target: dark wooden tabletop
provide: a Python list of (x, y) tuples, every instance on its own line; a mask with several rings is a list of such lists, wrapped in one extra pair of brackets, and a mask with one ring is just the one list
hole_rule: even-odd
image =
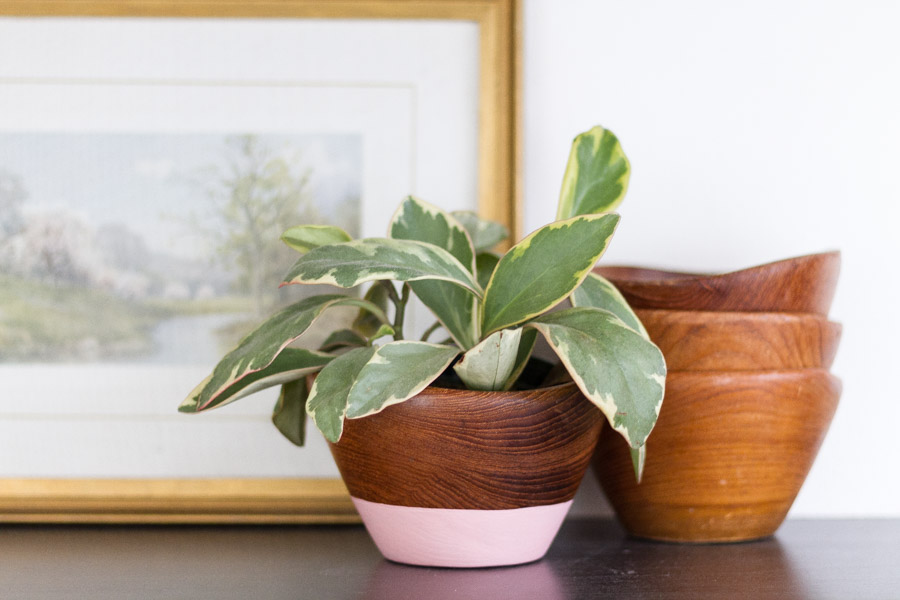
[(0, 526), (0, 598), (23, 599), (89, 598), (192, 599), (339, 599), (364, 598), (398, 600), (485, 599), (547, 600), (593, 598), (725, 598), (900, 599), (900, 520), (788, 520), (774, 538), (751, 543), (695, 546), (655, 543), (628, 538), (613, 520), (568, 520), (544, 561), (518, 567), (472, 570), (432, 569), (402, 566), (384, 560), (360, 526), (248, 527)]

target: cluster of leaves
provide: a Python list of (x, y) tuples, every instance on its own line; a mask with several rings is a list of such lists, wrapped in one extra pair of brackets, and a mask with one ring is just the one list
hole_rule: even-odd
[[(663, 397), (666, 370), (663, 357), (621, 295), (608, 281), (590, 271), (607, 247), (620, 218), (611, 211), (624, 199), (630, 167), (615, 135), (597, 127), (576, 137), (564, 177), (557, 220), (532, 233), (500, 257), (489, 250), (506, 238), (506, 229), (469, 212), (449, 213), (412, 197), (405, 199), (392, 218), (387, 237), (354, 240), (338, 227), (300, 226), (287, 230), (282, 239), (301, 254), (282, 284), (328, 284), (348, 289), (375, 281), (362, 299), (331, 294), (310, 297), (280, 311), (246, 337), (187, 398), (179, 410), (196, 412), (224, 405), (268, 386), (283, 386), (272, 419), (281, 432), (298, 445), (303, 444), (305, 415), (309, 414), (328, 440), (339, 441), (345, 420), (366, 417), (414, 396), (451, 368), (470, 390), (507, 390), (513, 386), (528, 362), (538, 335), (543, 336), (580, 389), (630, 445), (638, 477), (642, 468), (645, 441), (655, 423)], [(318, 350), (289, 347), (321, 313), (335, 306), (357, 306), (360, 313), (350, 329), (335, 331)], [(403, 329), (406, 307), (414, 293), (438, 320), (419, 340), (405, 340)], [(426, 341), (437, 328), (445, 330), (450, 337), (442, 344)], [(550, 312), (568, 298), (573, 306)], [(305, 376), (318, 373), (310, 387)]]

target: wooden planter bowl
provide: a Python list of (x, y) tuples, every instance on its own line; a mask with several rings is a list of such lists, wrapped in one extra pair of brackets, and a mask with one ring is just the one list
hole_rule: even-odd
[(368, 417), (346, 421), (342, 439), (330, 448), (349, 492), (375, 542), (386, 557), (400, 562), (437, 566), (492, 566), (533, 561), (543, 556), (564, 517), (590, 461), (602, 424), (602, 414), (572, 383), (531, 391), (491, 392), (429, 388), (416, 397)]
[(842, 331), (841, 325), (816, 315), (803, 314), (658, 310), (638, 309), (636, 313), (646, 328), (652, 340), (664, 354), (669, 371), (732, 371), (785, 370), (811, 368), (830, 368), (836, 354)]
[(840, 381), (822, 369), (747, 373), (676, 372), (668, 374), (666, 395), (656, 426), (648, 440), (645, 470), (641, 485), (635, 482), (629, 452), (618, 436), (602, 434), (594, 460), (594, 470), (620, 521), (631, 534), (650, 539), (683, 542), (723, 542), (755, 539), (772, 535), (784, 519), (806, 477), (835, 412), (841, 389)]
[(617, 266), (597, 267), (595, 271), (613, 282), (623, 294), (633, 308), (683, 310), (810, 313), (826, 317), (834, 295), (840, 268), (840, 252), (829, 252), (793, 258), (724, 274), (712, 275), (672, 272), (633, 267)]

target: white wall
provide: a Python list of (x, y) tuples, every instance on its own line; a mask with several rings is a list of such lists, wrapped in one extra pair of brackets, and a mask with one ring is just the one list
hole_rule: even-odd
[[(718, 2), (706, 0), (615, 2), (608, 0), (524, 0), (524, 196), (526, 232), (551, 221), (571, 137), (597, 123), (616, 132), (632, 162), (631, 188), (622, 210), (623, 220), (605, 262), (656, 265), (692, 270), (726, 270), (833, 248), (843, 251), (843, 270), (831, 317), (845, 324), (842, 345), (833, 371), (843, 379), (845, 393), (814, 468), (792, 510), (792, 516), (900, 516), (900, 434), (900, 388), (892, 379), (900, 368), (900, 242), (897, 235), (900, 195), (900, 2), (865, 0)], [(600, 505), (595, 490), (582, 495), (581, 506)]]

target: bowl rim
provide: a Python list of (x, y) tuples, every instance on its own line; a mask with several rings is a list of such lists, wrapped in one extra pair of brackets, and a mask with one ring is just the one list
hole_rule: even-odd
[[(777, 260), (739, 269), (721, 272), (691, 272), (632, 265), (596, 265), (596, 269), (621, 269), (636, 270), (640, 271), (657, 273), (661, 276), (656, 279), (645, 279), (639, 278), (618, 280), (621, 283), (626, 283), (630, 285), (656, 285), (679, 284), (689, 282), (694, 283), (709, 280), (715, 280), (741, 274), (746, 272), (767, 269), (785, 263), (801, 261), (805, 262), (820, 258), (833, 258), (840, 261), (841, 257), (841, 251), (837, 249), (802, 255)], [(614, 276), (603, 276), (608, 279), (615, 280)]]

